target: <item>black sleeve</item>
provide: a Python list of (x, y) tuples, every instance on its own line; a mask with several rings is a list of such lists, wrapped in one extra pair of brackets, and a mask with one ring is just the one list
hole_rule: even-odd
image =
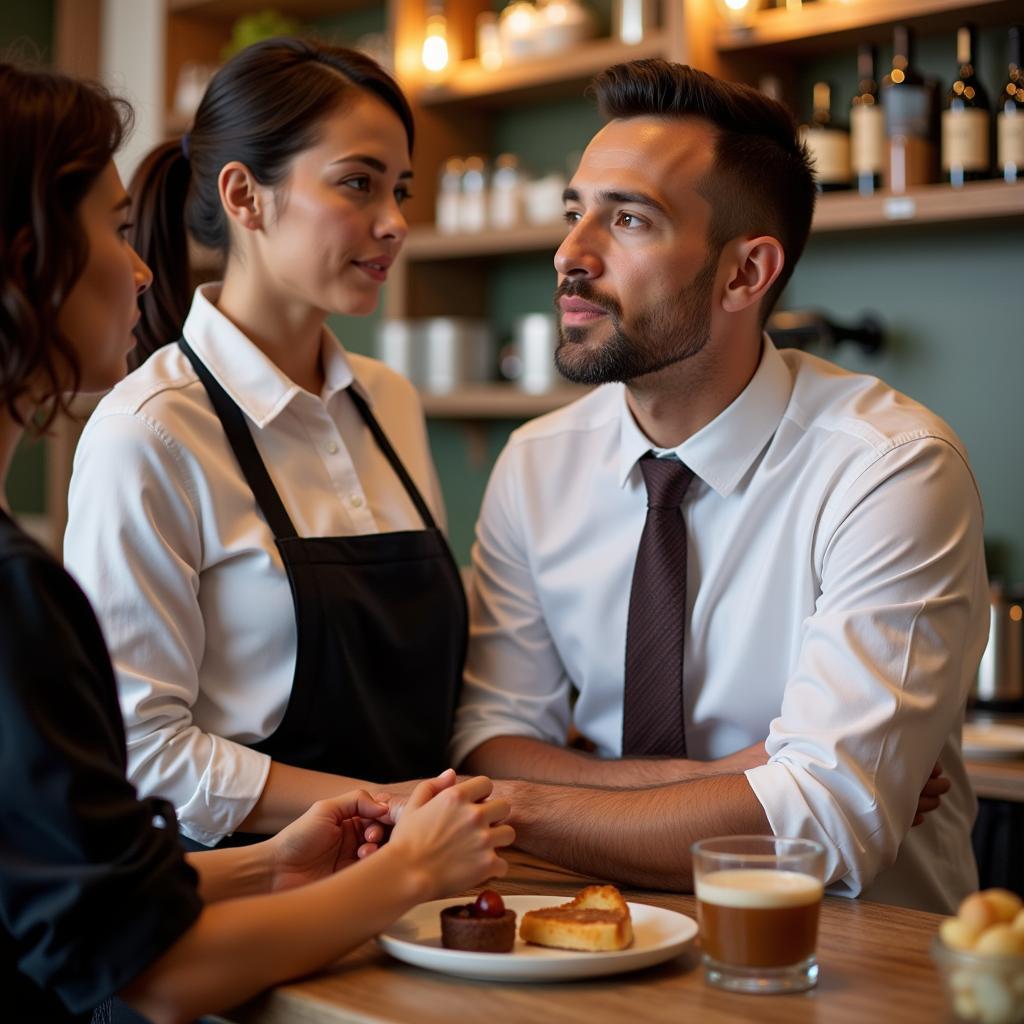
[(140, 801), (126, 778), (124, 736), (112, 670), (98, 624), (84, 595), (60, 566), (40, 553), (0, 559), (0, 918), (16, 949), (19, 968), (44, 989), (55, 991), (72, 1011), (86, 1010), (117, 992), (168, 949), (197, 918), (201, 910), (196, 875), (178, 846), (173, 808), (161, 801)]

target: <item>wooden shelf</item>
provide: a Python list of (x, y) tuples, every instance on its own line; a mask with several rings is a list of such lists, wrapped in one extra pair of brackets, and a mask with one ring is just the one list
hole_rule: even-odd
[(376, 0), (276, 0), (271, 4), (267, 5), (248, 0), (167, 0), (168, 14), (199, 17), (214, 20), (233, 20), (241, 16), (270, 7), (279, 14), (302, 20), (311, 20), (359, 9), (375, 6)]
[(432, 225), (418, 225), (411, 228), (402, 251), (405, 258), (416, 262), (483, 257), (556, 249), (566, 234), (566, 225), (563, 220), (539, 226), (525, 226), (497, 231), (492, 230), (471, 234), (443, 234), (436, 231)]
[(910, 224), (937, 224), (1011, 217), (1024, 217), (1024, 184), (1011, 184), (1001, 181), (974, 182), (961, 189), (942, 184), (922, 186), (901, 196), (882, 194), (865, 198), (853, 193), (828, 194), (819, 198), (812, 231), (818, 233), (884, 228)]
[(1002, 762), (972, 760), (965, 758), (965, 767), (976, 796), (990, 799), (1024, 803), (1024, 760), (1013, 760)]
[[(1000, 181), (972, 182), (960, 190), (944, 184), (922, 186), (902, 196), (883, 194), (865, 197), (852, 192), (825, 194), (819, 198), (812, 230), (816, 233), (877, 229), (913, 224), (938, 224), (1024, 216), (1024, 184), (1010, 184)], [(566, 226), (558, 221), (550, 225), (457, 235), (440, 234), (430, 225), (417, 225), (410, 230), (402, 256), (412, 262), (425, 262), (494, 257), (517, 253), (554, 251), (565, 236)]]
[(668, 41), (666, 33), (656, 33), (636, 44), (624, 44), (616, 40), (602, 39), (585, 43), (554, 56), (513, 64), (494, 70), (484, 69), (477, 60), (462, 61), (443, 82), (422, 86), (417, 93), (417, 102), (424, 107), (472, 101), (479, 106), (510, 106), (526, 100), (580, 94), (581, 88), (595, 75), (613, 64), (641, 58), (664, 56)]
[(447, 394), (420, 393), (425, 414), (428, 418), (474, 420), (522, 419), (538, 416), (563, 406), (585, 395), (589, 389), (582, 387), (565, 385), (544, 393), (532, 394), (520, 390), (513, 385), (497, 383), (469, 386)]
[(748, 26), (723, 26), (716, 32), (715, 43), (720, 52), (771, 50), (776, 58), (786, 53), (817, 53), (866, 41), (877, 42), (888, 41), (888, 31), (894, 24), (906, 22), (923, 32), (952, 32), (966, 17), (978, 24), (1006, 24), (1020, 16), (1020, 0), (844, 0), (819, 0), (798, 11), (783, 9), (766, 10), (754, 16)]

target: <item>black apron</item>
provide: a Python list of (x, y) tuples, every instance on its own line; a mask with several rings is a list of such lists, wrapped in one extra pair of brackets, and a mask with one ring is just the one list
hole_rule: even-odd
[[(353, 386), (347, 392), (422, 518), (426, 529), (341, 537), (299, 538), (259, 454), (244, 415), (182, 338), (178, 343), (203, 383), (244, 475), (273, 534), (291, 587), (297, 627), (297, 653), (294, 677), (285, 715), (274, 733), (250, 747), (288, 765), (385, 783), (434, 775), (447, 765), (447, 749), (460, 687), (467, 642), (467, 606), (459, 572), (446, 541), (419, 492), (366, 403)], [(220, 845), (239, 845), (265, 838), (237, 833)], [(189, 849), (206, 849), (185, 839)]]

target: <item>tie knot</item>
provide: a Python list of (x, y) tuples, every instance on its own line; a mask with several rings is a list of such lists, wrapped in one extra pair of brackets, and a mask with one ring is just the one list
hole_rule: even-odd
[(648, 508), (665, 509), (678, 509), (693, 478), (693, 471), (676, 458), (657, 458), (651, 454), (641, 459), (640, 465), (648, 492)]

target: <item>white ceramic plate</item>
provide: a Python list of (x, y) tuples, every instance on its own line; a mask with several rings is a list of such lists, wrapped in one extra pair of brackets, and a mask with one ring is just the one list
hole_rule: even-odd
[(1024, 727), (994, 722), (964, 723), (962, 735), (962, 746), (964, 755), (969, 758), (1007, 758), (1024, 757)]
[(542, 947), (524, 943), (518, 936), (518, 926), (525, 911), (567, 903), (568, 897), (503, 895), (506, 908), (517, 912), (517, 939), (510, 953), (483, 953), (446, 949), (441, 945), (439, 913), (444, 907), (467, 903), (467, 898), (440, 900), (418, 905), (377, 938), (381, 946), (395, 958), (416, 966), (469, 978), (498, 981), (551, 981), (590, 977), (636, 970), (662, 962), (681, 953), (697, 934), (698, 928), (694, 920), (675, 911), (629, 902), (634, 934), (634, 943), (624, 951), (580, 952)]

